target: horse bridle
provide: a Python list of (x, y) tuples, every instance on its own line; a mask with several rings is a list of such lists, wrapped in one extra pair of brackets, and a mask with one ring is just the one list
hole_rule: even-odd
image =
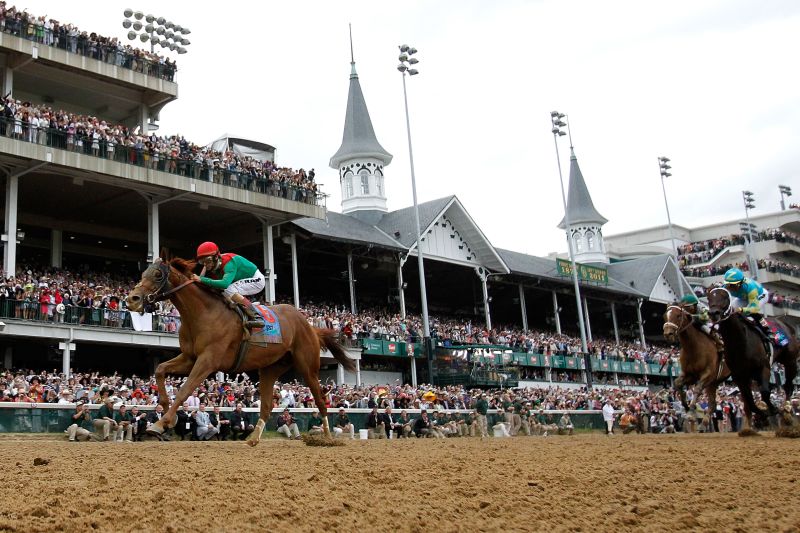
[[(679, 334), (686, 330), (691, 324), (692, 322), (690, 318), (682, 327), (675, 323), (670, 321), (666, 321), (663, 327), (671, 326), (676, 329), (676, 334)], [(667, 307), (667, 315), (670, 309), (677, 309), (683, 316), (687, 316), (691, 317), (691, 314), (682, 307), (675, 305), (671, 305)]]
[(148, 294), (144, 297), (146, 303), (151, 305), (155, 303), (167, 299), (170, 295), (195, 282), (191, 278), (177, 286), (169, 288), (169, 266), (163, 262), (159, 261), (154, 265), (161, 274), (161, 279), (155, 291)]
[(731, 295), (729, 291), (723, 287), (715, 287), (708, 292), (712, 293), (715, 291), (723, 291), (727, 294), (728, 298), (728, 306), (726, 310), (721, 314), (721, 318), (714, 323), (718, 323), (726, 320), (732, 316), (734, 312), (733, 307), (733, 303)]

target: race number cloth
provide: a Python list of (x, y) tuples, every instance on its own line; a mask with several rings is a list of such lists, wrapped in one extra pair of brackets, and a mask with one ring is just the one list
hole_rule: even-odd
[(767, 320), (768, 325), (774, 341), (778, 346), (782, 347), (788, 344), (790, 339), (786, 333), (777, 323), (773, 321)]
[(282, 343), (282, 338), (279, 320), (276, 314), (267, 306), (254, 303), (252, 306), (261, 318), (264, 324), (262, 328), (253, 330), (252, 339), (258, 341), (262, 341), (268, 343)]

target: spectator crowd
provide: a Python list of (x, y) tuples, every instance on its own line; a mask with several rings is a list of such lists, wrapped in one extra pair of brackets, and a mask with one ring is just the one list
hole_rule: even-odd
[(173, 82), (177, 68), (176, 63), (163, 56), (122, 43), (116, 38), (101, 36), (94, 32), (82, 31), (73, 24), (65, 23), (50, 18), (46, 15), (37, 16), (9, 5), (4, 1), (0, 1), (0, 31), (48, 46), (53, 47), (145, 74)]

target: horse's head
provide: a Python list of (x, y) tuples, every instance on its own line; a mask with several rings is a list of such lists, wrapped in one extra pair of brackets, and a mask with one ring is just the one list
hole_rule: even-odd
[(170, 287), (170, 266), (163, 262), (161, 258), (157, 258), (143, 273), (140, 281), (129, 294), (126, 300), (128, 309), (134, 312), (146, 312)]
[(686, 328), (691, 322), (691, 316), (688, 311), (679, 305), (669, 305), (666, 310), (663, 316), (664, 321), (663, 330), (663, 337), (669, 342), (676, 342), (678, 338), (678, 334)]
[(708, 297), (709, 315), (714, 322), (718, 322), (727, 318), (732, 314), (732, 299), (728, 290), (723, 287), (715, 287), (707, 292)]

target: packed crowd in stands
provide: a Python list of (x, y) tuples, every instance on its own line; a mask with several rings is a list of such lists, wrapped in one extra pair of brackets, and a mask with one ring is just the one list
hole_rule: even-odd
[[(375, 422), (388, 421), (392, 428), (384, 427), (380, 432), (397, 431), (398, 437), (409, 436), (416, 427), (419, 436), (481, 436), (467, 429), (480, 427), (475, 417), (495, 411), (502, 435), (546, 435), (548, 431), (572, 434), (573, 426), (568, 415), (551, 411), (613, 410), (619, 417), (617, 424), (621, 432), (734, 431), (741, 426), (742, 411), (737, 388), (723, 385), (718, 392), (717, 412), (706, 413), (707, 397), (687, 398), (696, 406), (688, 411), (683, 408), (674, 390), (578, 389), (551, 387), (494, 390), (468, 389), (458, 386), (445, 387), (397, 385), (350, 386), (327, 382), (322, 384), (325, 405), (334, 420), (346, 414), (347, 409), (373, 409), (367, 420), (367, 429), (376, 430), (369, 417), (380, 414), (388, 418), (375, 418)], [(74, 373), (69, 375), (8, 369), (0, 372), (0, 401), (11, 402), (77, 404), (76, 418), (78, 428), (85, 417), (90, 423), (83, 434), (88, 440), (93, 430), (110, 441), (113, 428), (118, 439), (142, 437), (147, 426), (160, 419), (162, 412), (154, 377), (120, 376), (102, 376), (95, 373)], [(244, 373), (232, 377), (219, 372), (196, 389), (181, 407), (176, 432), (180, 438), (209, 438), (218, 434), (222, 437), (244, 438), (252, 431), (257, 415), (241, 411), (246, 407), (259, 407), (262, 401), (271, 401), (279, 432), (291, 438), (299, 437), (298, 425), (287, 408), (317, 408), (307, 386), (297, 383), (276, 383), (269, 399), (260, 398), (258, 386)], [(430, 431), (420, 431), (405, 410), (420, 411), (419, 418), (431, 417)], [(183, 380), (167, 378), (165, 388), (171, 402)], [(93, 417), (82, 408), (83, 403), (97, 405), (101, 410)], [(228, 429), (220, 426), (232, 418), (244, 422)], [(792, 398), (794, 413), (800, 415), (800, 404)], [(454, 410), (475, 411), (469, 414), (447, 413)], [(311, 418), (308, 430), (320, 429)], [(355, 429), (351, 423), (345, 434), (353, 435)], [(140, 410), (140, 406), (158, 406), (154, 409)], [(780, 403), (780, 391), (771, 400)]]
[[(689, 243), (678, 247), (678, 263), (686, 273), (696, 270), (689, 267), (709, 262), (724, 249), (733, 246), (745, 244), (745, 236), (738, 234), (716, 239)], [(778, 229), (773, 228), (754, 233), (753, 242), (772, 241), (783, 242), (800, 245), (800, 236)], [(702, 274), (695, 277), (706, 277)], [(720, 275), (718, 274), (705, 274), (709, 275)]]
[(221, 152), (189, 142), (181, 135), (164, 136), (148, 135), (122, 125), (109, 123), (97, 117), (83, 115), (15, 99), (8, 94), (2, 102), (2, 119), (0, 123), (0, 134), (22, 140), (180, 175), (259, 192), (306, 203), (316, 203), (318, 190), (314, 168), (309, 171), (278, 166), (272, 161), (239, 155), (232, 150)]
[(680, 268), (683, 274), (688, 277), (707, 278), (705, 277), (722, 276), (729, 269), (735, 267), (741, 269), (746, 275), (749, 271), (749, 266), (747, 262), (741, 262), (737, 263), (731, 263), (720, 265), (713, 264), (709, 265), (696, 267), (687, 266)]
[(45, 45), (57, 48), (104, 62), (170, 81), (174, 80), (177, 67), (175, 62), (157, 54), (121, 43), (117, 38), (100, 36), (94, 32), (82, 31), (74, 25), (60, 22), (45, 15), (36, 16), (0, 0), (0, 31)]

